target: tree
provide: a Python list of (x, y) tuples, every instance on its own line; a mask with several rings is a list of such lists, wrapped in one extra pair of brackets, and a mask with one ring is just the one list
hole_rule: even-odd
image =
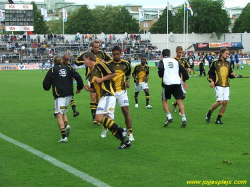
[(126, 32), (129, 33), (137, 33), (139, 30), (139, 25), (136, 19), (132, 18), (132, 16), (129, 12), (125, 7), (121, 7), (117, 14), (113, 17), (112, 21), (110, 24), (109, 33), (113, 33), (122, 34)]
[(190, 0), (190, 4), (193, 10), (194, 14), (189, 20), (190, 32), (201, 33), (211, 33), (215, 32), (217, 37), (220, 38), (223, 34), (224, 33), (229, 33), (230, 19), (227, 14), (226, 10), (222, 9), (224, 5), (224, 0)]
[(93, 12), (96, 22), (96, 30), (100, 32), (97, 33), (105, 32), (103, 33), (123, 33), (127, 32), (129, 33), (138, 32), (139, 30), (139, 25), (137, 21), (136, 21), (125, 7), (119, 6), (97, 6), (96, 8), (91, 11)]
[(53, 19), (47, 22), (47, 24), (49, 28), (51, 33), (58, 34), (64, 33), (62, 31), (62, 20), (63, 22), (62, 18), (58, 19), (54, 19), (53, 17)]
[(246, 31), (246, 32), (250, 32), (250, 21), (249, 23), (250, 17), (250, 3), (248, 3), (244, 9), (243, 9), (241, 14), (240, 15), (238, 19), (236, 19), (232, 32), (235, 33), (242, 33)]
[(95, 20), (92, 12), (88, 7), (87, 5), (83, 5), (83, 6), (78, 9), (77, 9), (70, 14), (68, 16), (68, 21), (64, 23), (65, 25), (65, 33), (70, 34), (76, 34), (77, 32), (82, 33), (96, 34), (96, 24), (98, 20)]
[(37, 34), (43, 34), (48, 33), (49, 29), (44, 20), (43, 16), (42, 16), (40, 11), (39, 11), (35, 2), (31, 2), (32, 5), (33, 3), (33, 7), (34, 21), (34, 30), (33, 32)]
[[(154, 23), (149, 30), (152, 34), (156, 34), (157, 33), (162, 34), (167, 33), (167, 7), (166, 7), (163, 12), (162, 14), (157, 21), (157, 22)], [(168, 28), (169, 32), (173, 32), (174, 28), (173, 30), (174, 20), (175, 18), (172, 14), (170, 10), (168, 13), (168, 19), (169, 17), (168, 24)]]

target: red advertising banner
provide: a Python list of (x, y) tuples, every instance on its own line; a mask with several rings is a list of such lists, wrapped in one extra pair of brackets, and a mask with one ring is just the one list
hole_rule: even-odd
[(199, 43), (198, 46), (198, 48), (208, 48), (208, 45), (210, 44), (206, 43)]

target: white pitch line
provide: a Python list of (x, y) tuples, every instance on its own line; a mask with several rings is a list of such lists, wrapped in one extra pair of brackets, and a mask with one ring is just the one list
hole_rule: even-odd
[(5, 135), (0, 132), (0, 138), (1, 138), (15, 145), (20, 147), (33, 154), (36, 155), (41, 158), (62, 169), (92, 184), (99, 187), (111, 187), (111, 186), (89, 175), (68, 165), (50, 156), (35, 149), (27, 145), (13, 139)]

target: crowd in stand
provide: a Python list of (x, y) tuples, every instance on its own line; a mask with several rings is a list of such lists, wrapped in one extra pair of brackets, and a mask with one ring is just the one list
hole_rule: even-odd
[[(11, 61), (24, 63), (25, 62), (39, 62), (44, 60), (46, 61), (56, 54), (63, 55), (66, 51), (73, 58), (75, 58), (82, 53), (90, 49), (90, 43), (94, 40), (99, 40), (100, 44), (100, 49), (106, 52), (111, 54), (112, 48), (116, 45), (122, 49), (123, 57), (132, 60), (139, 60), (141, 56), (147, 57), (147, 60), (159, 60), (161, 52), (157, 47), (152, 45), (149, 40), (141, 40), (140, 34), (131, 34), (125, 33), (123, 38), (116, 38), (115, 34), (111, 34), (107, 35), (103, 34), (101, 39), (95, 34), (83, 34), (77, 33), (74, 38), (74, 39), (70, 41), (60, 34), (52, 34), (38, 35), (31, 38), (30, 35), (22, 34), (24, 35), (19, 34), (15, 35), (7, 34), (1, 34), (0, 49), (0, 63), (12, 62)], [(239, 55), (242, 57), (248, 57), (248, 55), (244, 52)]]
[(65, 39), (63, 35), (51, 34), (47, 34), (42, 36), (38, 35), (34, 38), (29, 35), (23, 34), (13, 35), (1, 34), (0, 51), (0, 62), (4, 62), (8, 59), (19, 59), (19, 62), (38, 62), (44, 59), (49, 59), (56, 54), (63, 54), (66, 52), (75, 58), (83, 52), (90, 49), (90, 43), (94, 40), (99, 40), (100, 42), (101, 49), (109, 53), (111, 53), (112, 48), (116, 45), (120, 46), (122, 50), (124, 58), (128, 58), (132, 60), (138, 60), (142, 55), (147, 57), (148, 61), (149, 60), (159, 59), (160, 55), (160, 51), (157, 47), (152, 45), (149, 40), (141, 40), (140, 33), (139, 35), (131, 34), (132, 35), (125, 34), (122, 41), (119, 37), (118, 40), (114, 34), (106, 35), (103, 39), (99, 39), (96, 34), (81, 34), (77, 33), (74, 40), (68, 41), (70, 40)]

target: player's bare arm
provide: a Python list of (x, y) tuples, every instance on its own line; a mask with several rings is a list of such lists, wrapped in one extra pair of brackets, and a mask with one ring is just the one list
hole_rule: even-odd
[(211, 81), (210, 83), (210, 87), (213, 88), (215, 87), (214, 81)]
[(130, 76), (126, 76), (126, 83), (125, 81), (126, 88), (129, 88), (130, 86), (130, 82), (129, 84), (130, 78)]
[(95, 93), (96, 92), (94, 88), (92, 88), (88, 85), (85, 85), (84, 88), (85, 90), (90, 92)]
[(100, 78), (96, 78), (95, 81), (96, 83), (100, 83), (106, 80), (109, 80), (113, 78), (118, 74), (114, 73), (111, 73), (113, 74), (110, 74), (104, 77)]
[(76, 90), (76, 94), (80, 94), (81, 92), (81, 90)]

